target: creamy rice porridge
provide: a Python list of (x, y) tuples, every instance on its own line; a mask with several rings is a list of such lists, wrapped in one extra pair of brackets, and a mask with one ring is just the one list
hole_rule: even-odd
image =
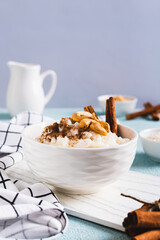
[(160, 142), (160, 131), (157, 131), (157, 132), (150, 134), (147, 138), (147, 139), (152, 140), (158, 142)]
[(57, 146), (66, 147), (85, 148), (89, 148), (108, 147), (117, 146), (125, 143), (129, 141), (129, 139), (118, 137), (115, 133), (111, 133), (109, 124), (106, 122), (98, 120), (94, 113), (93, 114), (83, 111), (72, 114), (72, 118), (62, 118), (59, 123), (56, 122), (46, 127), (45, 128), (41, 135), (37, 140), (42, 143)]

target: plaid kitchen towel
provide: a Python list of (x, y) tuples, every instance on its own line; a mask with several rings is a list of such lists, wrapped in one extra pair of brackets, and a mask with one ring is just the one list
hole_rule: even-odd
[(49, 190), (46, 186), (41, 183), (37, 183), (30, 186), (19, 180), (11, 181), (4, 171), (7, 168), (11, 166), (18, 161), (23, 160), (23, 152), (21, 142), (21, 132), (26, 126), (40, 122), (49, 120), (50, 119), (36, 113), (30, 112), (24, 112), (16, 116), (8, 123), (4, 122), (0, 122), (0, 192), (0, 239), (4, 238), (11, 239), (39, 239), (52, 237), (52, 239), (63, 233), (63, 232), (67, 225), (67, 217), (62, 206), (53, 192)]

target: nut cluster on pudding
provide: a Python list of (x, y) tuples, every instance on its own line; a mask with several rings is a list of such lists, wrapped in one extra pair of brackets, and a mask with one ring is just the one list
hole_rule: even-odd
[[(90, 111), (85, 106), (84, 110), (86, 111), (75, 112), (71, 118), (62, 118), (59, 123), (57, 122), (45, 127), (45, 128), (41, 135), (38, 139), (39, 142), (47, 144), (51, 144), (56, 146), (67, 147), (86, 148), (107, 147), (116, 146), (125, 143), (129, 141), (129, 139), (118, 137), (115, 132), (112, 132), (112, 127), (108, 122), (99, 120), (94, 110)], [(114, 124), (115, 126), (115, 121)]]

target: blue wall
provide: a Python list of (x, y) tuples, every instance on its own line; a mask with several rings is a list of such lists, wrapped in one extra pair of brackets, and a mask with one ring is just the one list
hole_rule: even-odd
[[(57, 72), (58, 78), (58, 85), (54, 96), (47, 107), (66, 107), (83, 106), (89, 104), (97, 105), (96, 97), (101, 94), (118, 93), (138, 96), (140, 107), (144, 101), (149, 100), (155, 104), (160, 102), (159, 94), (160, 78), (160, 0), (57, 0), (0, 0), (0, 107), (6, 107), (6, 102), (5, 98), (9, 77), (9, 71), (6, 62), (12, 60), (23, 62), (39, 63), (42, 67), (42, 71), (49, 69), (53, 69)], [(48, 78), (46, 85), (49, 85), (50, 81)]]

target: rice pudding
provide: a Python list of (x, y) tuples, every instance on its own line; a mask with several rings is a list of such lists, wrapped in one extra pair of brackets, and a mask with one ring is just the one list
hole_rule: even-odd
[(90, 113), (85, 111), (81, 111), (73, 114), (71, 118), (62, 118), (59, 123), (57, 122), (45, 127), (41, 135), (37, 140), (42, 143), (57, 146), (64, 147), (87, 148), (111, 147), (123, 144), (129, 141), (129, 139), (120, 137), (110, 131), (110, 125), (104, 121), (100, 121), (94, 113)]
[(147, 139), (152, 140), (156, 142), (160, 142), (160, 131), (156, 131), (158, 132), (155, 132), (151, 134), (147, 137)]

